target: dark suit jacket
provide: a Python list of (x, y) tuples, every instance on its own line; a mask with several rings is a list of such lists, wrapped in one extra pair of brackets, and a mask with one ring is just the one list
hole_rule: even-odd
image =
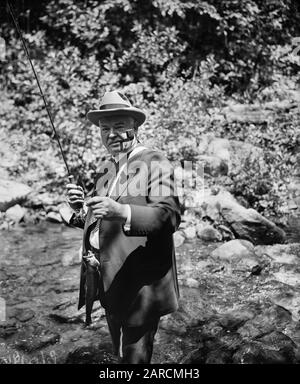
[[(179, 294), (173, 238), (172, 234), (178, 228), (180, 221), (180, 210), (178, 198), (176, 195), (173, 169), (170, 163), (160, 152), (149, 149), (145, 149), (132, 157), (127, 164), (127, 168), (123, 171), (115, 189), (110, 197), (121, 203), (130, 205), (132, 214), (131, 219), (131, 228), (129, 232), (125, 232), (121, 222), (102, 220), (99, 233), (100, 255), (100, 263), (99, 298), (102, 305), (107, 311), (118, 316), (125, 326), (138, 326), (177, 309)], [(96, 195), (106, 196), (110, 181), (116, 172), (113, 163), (109, 162), (102, 165), (96, 185)], [(85, 254), (90, 231), (95, 221), (90, 210), (85, 218), (83, 240), (83, 252)], [(85, 304), (86, 265), (82, 261), (79, 303), (79, 309)], [(77, 227), (84, 224), (77, 222)]]

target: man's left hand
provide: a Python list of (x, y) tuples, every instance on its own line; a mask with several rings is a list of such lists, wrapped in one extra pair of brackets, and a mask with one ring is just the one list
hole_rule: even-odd
[(92, 209), (94, 215), (97, 219), (101, 219), (113, 221), (113, 220), (122, 221), (126, 221), (127, 217), (127, 211), (125, 205), (119, 203), (108, 197), (95, 196), (86, 201), (86, 205)]

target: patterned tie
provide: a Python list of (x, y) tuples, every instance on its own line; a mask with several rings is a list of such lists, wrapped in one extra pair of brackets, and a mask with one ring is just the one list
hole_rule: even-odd
[[(90, 234), (90, 238), (91, 236), (94, 237), (97, 233), (97, 232), (101, 230), (101, 227), (102, 219), (97, 219), (95, 227), (91, 230)], [(112, 157), (111, 160), (114, 164), (115, 168), (115, 177), (116, 177), (117, 174), (119, 170), (119, 162), (116, 162)], [(112, 185), (115, 178), (113, 178), (114, 179), (112, 179), (107, 191), (106, 196), (109, 194), (111, 185)], [(94, 196), (96, 195), (95, 193)], [(96, 191), (95, 192), (96, 194)]]

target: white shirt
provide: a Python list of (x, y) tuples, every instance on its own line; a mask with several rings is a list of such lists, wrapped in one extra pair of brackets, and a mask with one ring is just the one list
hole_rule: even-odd
[[(120, 176), (124, 169), (126, 165), (126, 163), (124, 163), (120, 168), (116, 176), (116, 177), (111, 184), (109, 188), (109, 190), (106, 197), (110, 197), (120, 177)], [(89, 241), (92, 247), (99, 249), (99, 229), (96, 231), (92, 231), (90, 235)], [(125, 204), (125, 205), (127, 212), (127, 217), (126, 221), (124, 225), (124, 230), (126, 231), (130, 231), (131, 219), (131, 209), (129, 204)], [(142, 146), (138, 146), (133, 149), (128, 158), (128, 160), (133, 156), (147, 148)]]

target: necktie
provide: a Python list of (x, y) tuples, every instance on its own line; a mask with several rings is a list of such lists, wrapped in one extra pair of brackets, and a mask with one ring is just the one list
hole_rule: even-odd
[[(101, 229), (101, 225), (102, 219), (98, 219), (96, 222), (96, 223), (90, 234), (90, 239), (95, 237), (98, 236), (98, 231), (102, 230)], [(115, 175), (117, 175), (119, 170), (119, 163), (117, 162), (112, 158), (111, 160), (114, 164), (115, 168)], [(116, 176), (112, 179), (112, 180), (109, 186), (107, 191), (106, 196), (109, 196), (111, 187), (113, 184), (114, 180)], [(96, 248), (98, 248), (97, 246)]]

